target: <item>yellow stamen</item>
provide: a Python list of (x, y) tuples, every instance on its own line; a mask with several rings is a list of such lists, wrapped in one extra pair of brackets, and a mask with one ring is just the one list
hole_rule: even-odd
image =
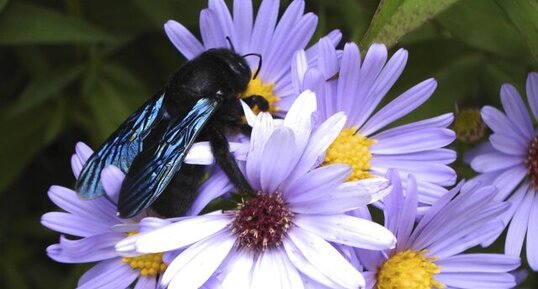
[(372, 155), (369, 150), (370, 146), (375, 143), (375, 140), (367, 138), (355, 132), (356, 132), (356, 128), (347, 128), (342, 130), (338, 136), (328, 149), (326, 153), (323, 165), (342, 163), (349, 165), (352, 169), (352, 172), (348, 178), (348, 181), (359, 180), (374, 177), (369, 172)]
[[(163, 253), (154, 253), (135, 257), (123, 257), (122, 262), (130, 265), (134, 269), (138, 270), (142, 276), (152, 276), (163, 273), (166, 270), (167, 266), (162, 260)], [(127, 236), (131, 236), (137, 234), (137, 232), (129, 232)]]
[[(273, 114), (279, 111), (279, 109), (275, 104), (281, 99), (273, 94), (273, 90), (274, 84), (272, 83), (267, 84), (262, 82), (259, 77), (255, 78), (256, 79), (251, 79), (248, 85), (246, 90), (240, 94), (240, 98), (246, 98), (250, 96), (256, 95), (261, 96), (268, 102), (269, 106), (269, 113)], [(255, 114), (257, 114), (262, 110), (256, 106), (252, 108)]]
[(440, 272), (440, 267), (434, 263), (435, 257), (425, 257), (426, 250), (418, 251), (406, 250), (391, 257), (384, 263), (378, 273), (377, 280), (377, 289), (430, 289), (435, 288), (439, 289), (446, 288), (445, 285), (435, 280), (433, 276)]

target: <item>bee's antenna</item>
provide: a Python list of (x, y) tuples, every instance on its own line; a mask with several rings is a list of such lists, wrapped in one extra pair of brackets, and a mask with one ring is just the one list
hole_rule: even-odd
[(229, 36), (227, 36), (225, 37), (229, 44), (232, 51), (235, 52), (236, 52), (235, 48)]
[(257, 76), (262, 66), (262, 58), (261, 54), (255, 53), (250, 53), (242, 56), (244, 58), (248, 56), (257, 56), (259, 59), (258, 67), (253, 77), (254, 80)]

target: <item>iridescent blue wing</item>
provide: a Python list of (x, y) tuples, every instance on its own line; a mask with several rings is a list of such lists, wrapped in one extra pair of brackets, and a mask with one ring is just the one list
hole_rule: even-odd
[(201, 98), (195, 105), (185, 118), (171, 121), (161, 138), (153, 145), (147, 145), (139, 155), (134, 160), (122, 184), (119, 197), (118, 210), (121, 217), (126, 218), (134, 216), (143, 209), (149, 207), (164, 190), (167, 186), (175, 174), (181, 167), (184, 158), (200, 132), (217, 109), (219, 105), (219, 102), (205, 98)]
[(101, 146), (88, 160), (84, 166), (80, 174), (76, 184), (76, 190), (81, 198), (90, 199), (98, 197), (105, 194), (103, 187), (100, 181), (100, 174), (103, 168), (109, 165), (114, 165), (120, 168), (123, 172), (127, 172), (136, 156), (142, 151), (143, 145), (143, 141), (150, 132), (152, 127), (162, 119), (164, 112), (162, 108), (163, 104), (164, 94), (158, 94), (149, 100), (126, 120)]

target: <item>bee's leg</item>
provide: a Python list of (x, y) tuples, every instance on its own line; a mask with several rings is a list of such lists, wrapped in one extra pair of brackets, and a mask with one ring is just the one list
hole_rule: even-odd
[(253, 193), (253, 190), (239, 168), (233, 155), (230, 151), (228, 142), (221, 128), (211, 124), (208, 128), (209, 130), (209, 141), (211, 145), (211, 149), (217, 163), (219, 164), (231, 181), (236, 187), (239, 192), (243, 194), (248, 193)]

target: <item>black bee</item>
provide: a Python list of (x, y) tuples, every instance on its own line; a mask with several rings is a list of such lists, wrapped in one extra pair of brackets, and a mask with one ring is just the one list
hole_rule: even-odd
[[(251, 77), (251, 71), (245, 59), (230, 49), (209, 49), (185, 64), (173, 74), (164, 88), (156, 94), (126, 120), (89, 159), (83, 168), (76, 185), (76, 189), (80, 197), (87, 199), (98, 197), (105, 193), (100, 180), (100, 171), (108, 165), (115, 165), (126, 173), (119, 195), (118, 213), (121, 218), (131, 217), (153, 204), (153, 209), (163, 216), (168, 217), (183, 215), (191, 206), (205, 171), (203, 166), (184, 164), (183, 161), (192, 144), (197, 141), (209, 141), (216, 161), (235, 185), (239, 192), (246, 193), (253, 191), (240, 171), (230, 151), (225, 134), (227, 130), (238, 130), (245, 125), (242, 119), (243, 115), (238, 95), (246, 89)], [(268, 108), (268, 104), (262, 97), (252, 96), (246, 100), (252, 105), (257, 105), (261, 108)]]

